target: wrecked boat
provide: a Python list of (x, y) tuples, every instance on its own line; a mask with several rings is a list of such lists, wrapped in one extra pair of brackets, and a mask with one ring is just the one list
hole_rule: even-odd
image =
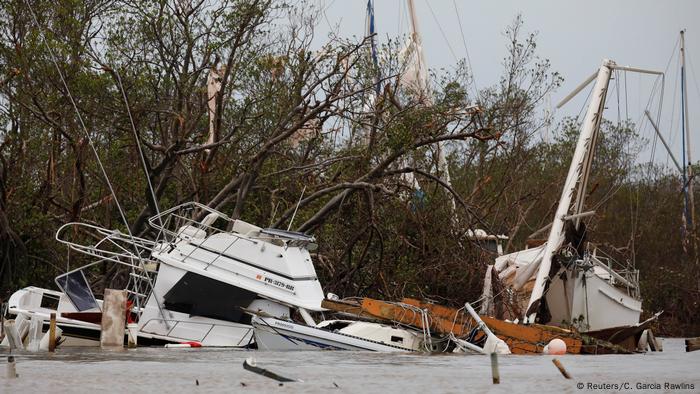
[[(540, 243), (535, 247), (497, 257), (494, 265), (487, 270), (481, 313), (531, 324), (543, 324), (562, 327), (572, 327), (582, 333), (619, 344), (624, 343), (633, 350), (640, 336), (655, 318), (641, 323), (642, 301), (639, 286), (639, 273), (631, 262), (620, 264), (587, 241), (587, 229), (584, 218), (594, 215), (595, 211), (584, 211), (597, 137), (600, 130), (609, 82), (614, 71), (618, 70), (660, 75), (660, 72), (621, 66), (605, 58), (598, 70), (560, 103), (559, 108), (594, 80), (595, 85), (555, 214), (551, 224), (532, 235), (549, 230), (548, 238), (539, 242), (530, 239), (530, 244)], [(495, 292), (492, 285), (497, 282), (507, 289), (497, 304), (494, 299)]]
[[(253, 310), (280, 318), (287, 318), (292, 307), (310, 324), (315, 324), (308, 311), (320, 311), (324, 296), (309, 253), (315, 247), (314, 238), (303, 234), (276, 229), (264, 229), (240, 220), (235, 220), (202, 204), (192, 202), (180, 205), (151, 218), (148, 222), (159, 232), (156, 241), (129, 236), (116, 230), (110, 230), (83, 223), (69, 223), (59, 229), (55, 238), (72, 249), (92, 257), (96, 261), (56, 277), (60, 292), (34, 287), (19, 290), (10, 299), (9, 314), (38, 315), (47, 323), (50, 313), (56, 313), (58, 326), (68, 335), (98, 340), (100, 336), (101, 302), (94, 295), (86, 274), (92, 266), (104, 263), (118, 264), (128, 268), (128, 320), (137, 324), (139, 344), (195, 342), (205, 346), (246, 347), (254, 341), (250, 315), (242, 310)], [(92, 245), (84, 245), (69, 239), (68, 228), (90, 234), (100, 240)]]

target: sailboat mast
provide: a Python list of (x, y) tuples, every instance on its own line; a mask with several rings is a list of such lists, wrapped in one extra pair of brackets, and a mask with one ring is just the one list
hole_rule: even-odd
[[(526, 323), (534, 323), (549, 277), (549, 273), (553, 257), (564, 241), (564, 225), (574, 198), (574, 193), (584, 185), (586, 185), (590, 170), (590, 163), (598, 129), (602, 117), (608, 86), (612, 71), (616, 65), (612, 60), (604, 59), (597, 74), (595, 86), (591, 96), (591, 100), (583, 122), (581, 131), (554, 218), (538, 270), (535, 282), (524, 318)], [(576, 205), (582, 205), (585, 194), (582, 194)]]
[(684, 179), (687, 201), (686, 214), (691, 217), (686, 216), (686, 222), (688, 226), (688, 230), (694, 235), (695, 225), (695, 213), (693, 187), (693, 171), (692, 166), (690, 136), (688, 113), (687, 86), (687, 81), (685, 59), (685, 43), (684, 36), (685, 30), (680, 30), (680, 37), (681, 74), (681, 96), (682, 106), (681, 110), (683, 134), (684, 138), (685, 152), (684, 168), (685, 170)]
[[(407, 6), (409, 15), (411, 31), (411, 40), (413, 44), (413, 49), (416, 53), (417, 64), (415, 69), (416, 73), (415, 77), (419, 90), (419, 94), (424, 101), (432, 106), (432, 96), (429, 87), (427, 69), (427, 64), (422, 46), (422, 39), (420, 33), (414, 2), (413, 0), (407, 0)], [(439, 141), (436, 145), (439, 176), (448, 186), (452, 187), (451, 182), (451, 178), (445, 152), (445, 144)], [(452, 210), (455, 213), (457, 205), (454, 197), (450, 193)]]

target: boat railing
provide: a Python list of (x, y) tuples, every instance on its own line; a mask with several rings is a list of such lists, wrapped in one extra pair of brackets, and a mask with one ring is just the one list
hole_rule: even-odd
[[(158, 231), (156, 239), (157, 248), (163, 250), (178, 244), (186, 244), (192, 248), (177, 258), (182, 262), (186, 262), (191, 259), (196, 259), (206, 264), (203, 269), (207, 269), (222, 258), (230, 258), (230, 251), (241, 242), (257, 245), (261, 243), (268, 243), (281, 247), (303, 247), (312, 251), (316, 246), (314, 237), (305, 234), (284, 230), (258, 227), (241, 220), (233, 219), (221, 212), (202, 204), (195, 202), (188, 202), (169, 209), (149, 219), (149, 224)], [(202, 250), (206, 253), (197, 253)], [(226, 235), (221, 237), (216, 235)]]
[(639, 272), (630, 261), (620, 262), (604, 252), (596, 246), (588, 246), (584, 260), (588, 260), (590, 265), (603, 269), (608, 275), (607, 280), (610, 284), (626, 288), (629, 295), (633, 297), (638, 298), (640, 294), (639, 283)]
[[(156, 244), (153, 241), (125, 234), (117, 230), (112, 230), (89, 224), (80, 222), (71, 222), (60, 227), (56, 233), (55, 238), (57, 241), (66, 245), (71, 249), (86, 255), (97, 258), (101, 261), (110, 261), (119, 264), (123, 264), (131, 266), (139, 266), (138, 260), (149, 259), (151, 252)], [(71, 238), (70, 232), (67, 230), (71, 230), (74, 235), (81, 234), (85, 236), (89, 239), (94, 239), (98, 241), (91, 244), (85, 244)]]
[[(60, 227), (56, 233), (55, 238), (58, 242), (65, 244), (71, 249), (94, 259), (90, 262), (63, 275), (67, 275), (79, 271), (83, 272), (96, 265), (108, 262), (125, 266), (130, 270), (127, 284), (125, 288), (129, 294), (129, 299), (136, 305), (136, 310), (140, 312), (153, 289), (156, 272), (157, 262), (151, 258), (151, 254), (156, 245), (154, 241), (122, 233), (118, 230), (112, 230), (86, 223), (78, 222), (71, 222)], [(93, 243), (87, 243), (77, 239), (86, 239), (97, 240)]]
[[(189, 202), (178, 205), (148, 219), (150, 225), (159, 232), (156, 237), (156, 242), (162, 242), (173, 243), (181, 239), (189, 240), (201, 238), (212, 235), (216, 233), (229, 233), (236, 220), (219, 211), (200, 203), (194, 202)], [(215, 222), (220, 227), (214, 226)]]

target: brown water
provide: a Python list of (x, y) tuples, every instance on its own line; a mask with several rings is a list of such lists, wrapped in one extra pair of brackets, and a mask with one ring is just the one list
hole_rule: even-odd
[[(143, 348), (114, 352), (91, 348), (59, 348), (55, 354), (15, 352), (18, 379), (6, 379), (7, 351), (1, 351), (0, 393), (181, 393), (229, 392), (246, 393), (288, 392), (313, 393), (456, 393), (489, 391), (510, 393), (531, 392), (545, 393), (606, 392), (650, 392), (700, 393), (700, 352), (685, 353), (683, 339), (665, 339), (664, 352), (630, 355), (578, 356), (567, 355), (558, 357), (572, 376), (571, 380), (565, 380), (552, 363), (552, 356), (499, 356), (501, 385), (492, 385), (489, 356), (453, 354), (397, 354), (333, 351), (299, 352), (270, 352), (221, 349), (181, 349)], [(242, 362), (249, 357), (254, 357), (258, 366), (303, 382), (285, 383), (280, 387), (277, 382), (243, 369)], [(681, 390), (673, 388), (666, 383), (681, 385)]]

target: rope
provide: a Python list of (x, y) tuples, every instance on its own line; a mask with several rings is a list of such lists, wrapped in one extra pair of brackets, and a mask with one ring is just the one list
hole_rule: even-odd
[(122, 81), (119, 72), (115, 69), (114, 71), (117, 78), (118, 84), (123, 97), (126, 108), (138, 150), (150, 193), (158, 219), (161, 225), (163, 224), (160, 215), (160, 211), (147, 166), (142, 148), (141, 149), (140, 139), (137, 132), (130, 108), (129, 102), (122, 84)]
[[(35, 13), (30, 0), (25, 0), (33, 20), (37, 28), (40, 37), (50, 56), (51, 60), (54, 65), (71, 104), (75, 112), (80, 125), (86, 136), (89, 144), (95, 156), (98, 165), (113, 198), (121, 218), (124, 223), (129, 236), (132, 240), (132, 244), (141, 269), (145, 272), (146, 270), (145, 265), (142, 260), (141, 256), (135, 244), (135, 239), (132, 233), (123, 210), (97, 151), (92, 138), (86, 126), (68, 86), (60, 67), (57, 62), (55, 54), (51, 47), (50, 47)], [(165, 317), (156, 296), (156, 300), (164, 320)], [(151, 288), (155, 298), (155, 294), (152, 283)], [(131, 271), (134, 272), (133, 266)]]
[(458, 61), (459, 60), (454, 51), (448, 39), (432, 8), (430, 5), (430, 2), (426, 0), (425, 2), (429, 9), (431, 14), (439, 29), (447, 45), (450, 52), (456, 61)]
[(466, 57), (472, 77), (472, 85), (475, 95), (475, 99), (478, 99), (478, 90), (473, 68), (470, 59), (470, 57), (461, 19), (455, 0), (453, 0), (453, 4), (457, 18), (461, 34), (462, 41), (465, 49)]

